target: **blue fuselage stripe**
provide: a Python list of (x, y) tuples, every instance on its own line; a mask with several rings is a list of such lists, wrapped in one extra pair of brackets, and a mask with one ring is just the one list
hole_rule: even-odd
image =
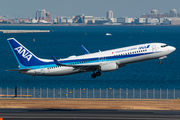
[[(153, 52), (150, 52), (146, 53), (132, 54), (126, 55), (122, 55), (118, 56), (120, 55), (101, 57), (92, 58), (84, 59), (68, 60), (60, 60), (58, 61), (65, 65), (71, 65), (69, 64), (73, 65), (71, 64), (76, 65), (78, 65), (90, 63), (94, 63), (103, 62), (112, 61), (124, 59), (129, 58), (140, 56), (150, 54), (154, 53)], [(33, 66), (29, 66), (29, 68), (36, 69), (42, 68), (42, 66), (45, 68), (54, 67), (58, 66), (53, 62), (47, 62), (46, 64), (44, 63), (43, 65)]]

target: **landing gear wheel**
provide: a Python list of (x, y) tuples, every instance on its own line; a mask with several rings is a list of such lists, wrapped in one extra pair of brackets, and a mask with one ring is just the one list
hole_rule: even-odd
[(101, 74), (101, 72), (99, 70), (97, 73), (96, 71), (96, 76), (100, 76)]
[(96, 78), (96, 74), (94, 72), (91, 76), (92, 78)]
[(160, 66), (162, 63), (162, 61), (159, 61)]

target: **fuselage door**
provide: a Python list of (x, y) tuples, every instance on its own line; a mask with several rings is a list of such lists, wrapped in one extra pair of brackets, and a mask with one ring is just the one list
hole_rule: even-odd
[(44, 74), (45, 72), (44, 66), (41, 66), (40, 68), (41, 74)]
[(156, 45), (153, 45), (152, 48), (152, 52), (156, 52)]

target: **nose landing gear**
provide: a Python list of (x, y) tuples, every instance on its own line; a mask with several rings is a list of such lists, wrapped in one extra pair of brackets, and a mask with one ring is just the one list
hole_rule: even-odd
[(91, 76), (92, 78), (96, 78), (96, 77), (101, 75), (101, 72), (99, 71), (95, 73), (93, 70), (93, 74)]
[(167, 56), (162, 56), (164, 57), (160, 57), (159, 60), (159, 64), (162, 64), (162, 61), (161, 60), (165, 58), (167, 58)]

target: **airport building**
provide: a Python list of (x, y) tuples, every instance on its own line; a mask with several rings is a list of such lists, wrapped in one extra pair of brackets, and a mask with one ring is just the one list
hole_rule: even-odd
[(83, 14), (81, 15), (79, 15), (73, 16), (73, 23), (78, 23), (91, 24), (102, 24), (108, 22), (108, 21), (109, 20), (102, 17), (96, 17), (90, 16), (86, 16)]
[(146, 24), (151, 24), (155, 25), (159, 23), (159, 19), (155, 18), (147, 18), (146, 20)]
[(121, 18), (117, 18), (117, 23), (131, 23), (135, 20), (133, 18), (123, 17), (119, 17)]
[(73, 23), (84, 23), (84, 14), (80, 15), (73, 16)]
[(117, 23), (117, 18), (111, 18), (107, 21), (114, 23)]
[(108, 20), (103, 18), (90, 16), (84, 16), (84, 20), (83, 20), (85, 24), (102, 24), (108, 22)]
[(73, 19), (70, 17), (61, 17), (59, 16), (57, 20), (57, 22), (62, 24), (65, 23), (73, 23)]
[(57, 24), (57, 20), (58, 21), (55, 17), (53, 20), (54, 25), (55, 24)]
[(165, 18), (159, 18), (159, 22), (160, 24), (163, 23), (164, 19)]
[(159, 19), (160, 20), (159, 23), (163, 25), (180, 25), (180, 18), (178, 17), (166, 17)]
[(169, 13), (160, 13), (159, 15), (157, 10), (153, 10), (151, 11), (147, 14), (142, 14), (141, 17), (144, 18), (158, 18), (171, 17), (180, 17), (180, 13), (179, 12), (178, 14), (176, 9), (171, 9)]
[(138, 24), (146, 24), (146, 18), (137, 18), (136, 20), (135, 18), (135, 23)]
[(57, 20), (58, 23), (66, 23), (66, 19), (65, 18), (67, 17), (61, 17), (59, 16)]
[(73, 23), (73, 19), (71, 17), (67, 17), (66, 19), (66, 23)]
[(171, 25), (180, 25), (180, 19), (172, 19), (171, 21)]

